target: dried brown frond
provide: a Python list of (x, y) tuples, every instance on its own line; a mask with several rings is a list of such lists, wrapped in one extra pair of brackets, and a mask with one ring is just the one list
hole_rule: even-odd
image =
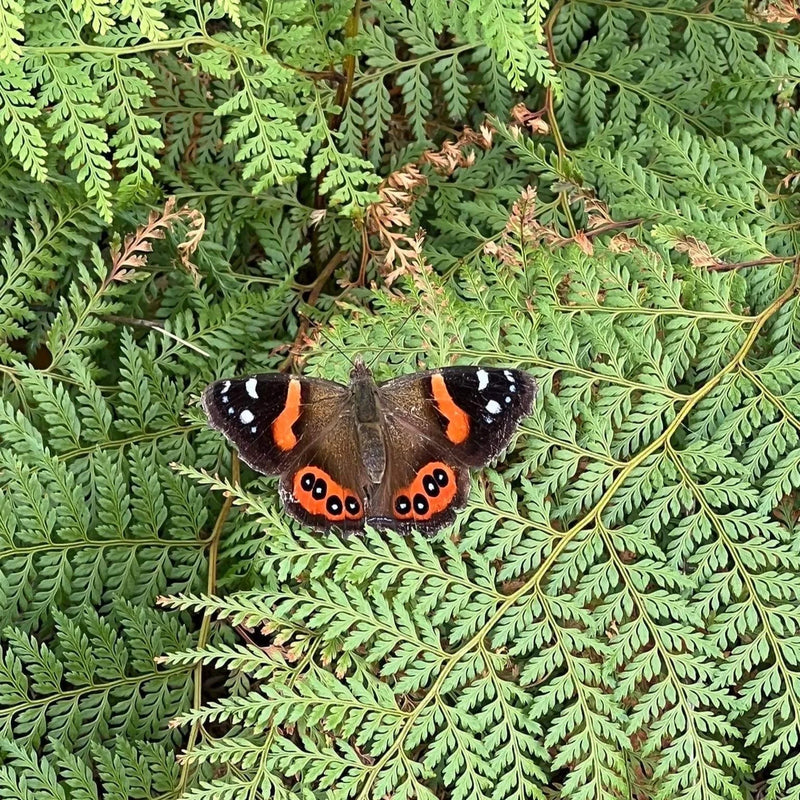
[[(555, 227), (542, 224), (537, 217), (537, 197), (535, 188), (527, 186), (513, 206), (500, 242), (487, 242), (483, 251), (510, 266), (520, 266), (521, 260), (514, 242), (518, 241), (524, 245), (544, 245), (550, 247), (561, 247), (575, 243), (586, 255), (592, 255), (594, 250), (593, 240), (598, 236), (641, 224), (641, 218), (615, 222), (611, 216), (607, 206), (596, 198), (590, 189), (576, 188), (570, 195), (570, 202), (583, 201), (588, 217), (588, 229), (578, 231), (572, 236), (565, 237)], [(639, 244), (628, 237), (622, 237), (610, 246), (618, 248), (618, 252), (632, 249)]]
[(800, 178), (800, 172), (795, 171), (789, 173), (780, 181), (779, 186), (786, 188), (792, 188), (797, 183)]
[(550, 246), (562, 246), (573, 240), (561, 236), (555, 229), (541, 224), (536, 217), (537, 205), (537, 193), (535, 187), (529, 186), (524, 189), (519, 198), (514, 204), (505, 229), (507, 234), (512, 234), (522, 242), (530, 243), (543, 244)]
[(512, 121), (511, 126), (512, 130), (519, 132), (523, 126), (526, 128), (534, 135), (547, 135), (550, 131), (549, 124), (542, 118), (546, 113), (546, 108), (535, 112), (528, 109), (522, 102), (513, 107), (511, 111), (511, 115)]
[(511, 266), (521, 266), (522, 262), (516, 248), (509, 242), (513, 240), (526, 244), (546, 244), (551, 246), (562, 245), (572, 240), (564, 238), (556, 231), (541, 224), (536, 217), (537, 207), (537, 192), (534, 187), (529, 186), (524, 189), (519, 198), (513, 205), (500, 244), (491, 241), (485, 245), (484, 252), (495, 257), (504, 264)]
[(475, 161), (475, 153), (471, 147), (475, 146), (487, 151), (491, 148), (494, 130), (487, 124), (483, 124), (476, 132), (467, 126), (455, 141), (446, 140), (438, 151), (428, 150), (423, 153), (417, 163), (422, 164), (428, 163), (440, 174), (449, 176), (453, 174), (457, 168), (471, 166)]
[(687, 254), (692, 265), (696, 267), (710, 267), (718, 264), (718, 259), (712, 254), (708, 245), (704, 242), (690, 235), (682, 235), (672, 243), (672, 247), (678, 252)]
[(131, 234), (125, 237), (122, 248), (113, 243), (110, 250), (112, 267), (106, 282), (125, 282), (133, 279), (136, 271), (146, 265), (148, 256), (152, 249), (152, 242), (164, 238), (167, 231), (172, 231), (177, 222), (182, 221), (187, 225), (187, 231), (182, 242), (177, 247), (181, 264), (192, 276), (196, 285), (199, 281), (199, 273), (190, 260), (191, 255), (195, 252), (205, 231), (205, 219), (201, 212), (186, 206), (176, 209), (176, 199), (170, 196), (161, 211), (152, 211), (146, 224), (140, 226)]
[(791, 0), (776, 0), (770, 3), (763, 9), (756, 12), (757, 16), (766, 22), (787, 24), (796, 20), (800, 19), (800, 10), (795, 2), (791, 2)]
[(415, 163), (408, 164), (388, 176), (378, 188), (380, 200), (369, 207), (366, 214), (366, 231), (368, 235), (377, 236), (381, 250), (372, 251), (371, 256), (381, 258), (385, 282), (388, 286), (402, 274), (413, 274), (418, 269), (422, 238), (419, 233), (408, 233), (411, 222), (410, 210), (419, 195), (429, 182), (419, 169), (424, 164), (429, 164), (439, 174), (449, 176), (460, 167), (470, 166), (475, 161), (474, 148), (489, 149), (492, 144), (493, 128), (483, 124), (477, 131), (466, 127), (456, 140), (447, 140), (439, 150), (426, 150)]
[(582, 201), (587, 215), (587, 230), (593, 230), (602, 227), (615, 224), (607, 204), (597, 198), (594, 193), (594, 190), (588, 187), (582, 187), (570, 194), (570, 202)]
[(517, 252), (507, 244), (499, 244), (491, 239), (484, 246), (484, 253), (495, 258), (499, 261), (509, 266), (522, 266), (522, 262)]
[(418, 239), (405, 232), (411, 224), (410, 209), (417, 196), (416, 192), (427, 184), (427, 180), (415, 164), (409, 164), (389, 175), (377, 189), (381, 199), (367, 209), (366, 222), (367, 232), (378, 237), (382, 250), (372, 255), (382, 255), (384, 268), (398, 267), (385, 276), (388, 285), (402, 272), (410, 269), (410, 263), (420, 255), (417, 246)]
[(613, 253), (629, 253), (635, 250), (640, 250), (644, 252), (651, 252), (635, 238), (624, 232), (620, 232), (611, 238), (608, 243), (609, 250)]

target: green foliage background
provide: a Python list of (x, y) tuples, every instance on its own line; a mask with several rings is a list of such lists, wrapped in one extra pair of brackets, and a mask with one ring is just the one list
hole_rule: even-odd
[[(304, 798), (771, 798), (800, 798), (800, 545), (795, 535), (800, 477), (800, 324), (797, 297), (800, 43), (793, 5), (641, 0), (330, 2), (0, 0), (1, 258), (0, 275), (0, 798), (62, 800)], [(272, 481), (240, 471), (224, 441), (206, 428), (196, 397), (212, 377), (286, 367), (293, 342), (304, 343), (301, 313), (318, 319), (345, 353), (378, 353), (377, 377), (458, 361), (522, 366), (538, 376), (541, 399), (506, 461), (476, 477), (469, 506), (454, 529), (434, 537), (312, 535), (282, 515)], [(444, 170), (424, 157), (489, 118), (494, 130), (491, 147), (464, 146), (461, 160)], [(315, 340), (303, 355), (305, 371), (343, 380), (346, 360)], [(392, 206), (381, 180), (410, 164), (422, 164), (411, 197)], [(418, 257), (386, 263), (387, 229), (409, 250), (418, 227), (426, 232)], [(380, 229), (379, 210), (410, 214)]]

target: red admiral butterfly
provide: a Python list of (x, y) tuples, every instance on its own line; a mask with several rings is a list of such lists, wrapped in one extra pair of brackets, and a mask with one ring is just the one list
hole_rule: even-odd
[(317, 529), (361, 530), (365, 524), (381, 529), (434, 531), (454, 521), (456, 510), (465, 505), (469, 489), (469, 469), (485, 465), (504, 450), (522, 418), (530, 413), (537, 388), (534, 378), (516, 369), (458, 366), (411, 374), (377, 385), (368, 367), (357, 357), (347, 387), (331, 381), (270, 374), (214, 382), (205, 389), (201, 402), (212, 426), (223, 433), (238, 449), (242, 460), (263, 474), (281, 474), (280, 495), (288, 512), (298, 520)]

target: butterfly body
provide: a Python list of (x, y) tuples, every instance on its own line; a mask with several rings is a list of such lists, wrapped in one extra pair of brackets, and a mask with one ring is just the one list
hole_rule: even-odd
[(378, 387), (373, 378), (371, 373), (362, 360), (357, 359), (351, 375), (350, 387), (355, 415), (356, 429), (360, 447), (362, 462), (369, 480), (373, 484), (380, 484), (384, 474), (386, 465), (386, 445), (383, 435), (383, 419), (380, 403)]
[(378, 528), (432, 532), (454, 521), (456, 510), (465, 504), (469, 488), (469, 470), (486, 464), (506, 448), (522, 417), (530, 412), (536, 391), (535, 380), (523, 371), (485, 367), (451, 367), (412, 374), (378, 384), (361, 359), (356, 359), (347, 386), (330, 381), (269, 374), (213, 382), (203, 393), (202, 403), (211, 424), (238, 447), (241, 458), (260, 473), (281, 475), (280, 494), (287, 511), (301, 522), (319, 529), (361, 530), (365, 524)]

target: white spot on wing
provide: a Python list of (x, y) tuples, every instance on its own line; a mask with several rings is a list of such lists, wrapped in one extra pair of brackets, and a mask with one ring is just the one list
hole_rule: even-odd
[(240, 421), (244, 424), (248, 424), (252, 422), (254, 418), (253, 413), (248, 409), (246, 409), (241, 412), (240, 417)]
[(513, 393), (515, 393), (517, 390), (515, 385), (511, 385), (509, 388), (509, 391)]
[(486, 423), (488, 424), (492, 424), (495, 420), (495, 418), (490, 414), (485, 414), (483, 418)]
[(257, 426), (252, 426), (250, 429), (251, 433), (256, 433), (257, 431)]
[(478, 387), (479, 391), (483, 391), (488, 385), (489, 381), (489, 377), (487, 372), (483, 369), (479, 369), (476, 374), (478, 378)]
[(512, 399), (510, 396), (506, 396), (504, 399), (504, 401), (506, 404), (510, 404)]
[(233, 415), (234, 411), (234, 409), (232, 406), (228, 408), (228, 415)]
[(490, 400), (486, 405), (486, 409), (489, 413), (494, 415), (499, 413), (501, 411), (501, 407), (499, 403), (494, 400)]
[(256, 390), (257, 384), (256, 378), (251, 378), (246, 381), (245, 386), (248, 395), (254, 399), (258, 399), (258, 395)]
[(225, 394), (229, 391), (231, 385), (231, 381), (230, 380), (226, 380), (223, 385), (222, 389), (222, 393)]
[(223, 403), (227, 405), (229, 403), (229, 399), (227, 394), (223, 394), (221, 398)]
[(508, 370), (504, 370), (504, 374), (505, 376), (511, 384), (515, 383), (515, 379), (513, 374), (512, 372)]

